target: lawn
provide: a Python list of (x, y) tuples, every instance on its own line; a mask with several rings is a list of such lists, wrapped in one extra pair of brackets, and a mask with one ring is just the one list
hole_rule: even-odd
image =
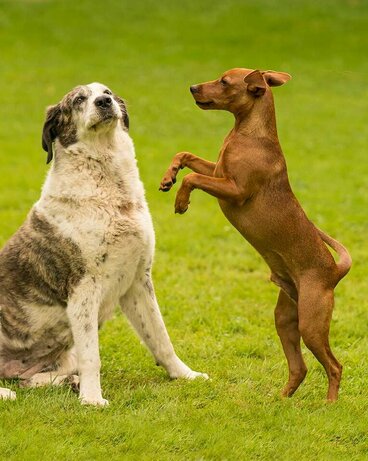
[[(111, 406), (103, 409), (85, 408), (68, 388), (17, 389), (17, 383), (5, 383), (17, 391), (17, 402), (0, 402), (0, 460), (8, 460), (238, 460), (367, 460), (368, 456), (367, 332), (368, 328), (367, 272), (368, 264), (368, 233), (367, 90), (368, 4), (363, 0), (268, 0), (94, 1), (0, 0), (0, 245), (4, 243), (23, 221), (29, 208), (37, 199), (47, 169), (40, 141), (45, 109), (77, 84), (101, 80), (126, 99), (130, 113), (131, 131), (156, 231), (155, 286), (163, 315), (179, 356), (195, 369), (209, 373), (211, 380), (194, 382), (170, 381), (162, 369), (157, 368), (119, 312), (101, 330), (102, 386)], [(222, 216), (215, 199), (196, 190), (193, 194), (189, 211), (183, 216), (173, 215), (174, 192), (167, 194), (158, 192), (159, 181), (173, 154), (184, 149), (215, 161), (223, 138), (233, 123), (229, 113), (199, 111), (188, 92), (189, 85), (214, 78), (232, 66), (287, 71), (294, 77), (287, 85), (274, 89), (280, 138), (287, 160), (292, 187), (313, 222), (349, 247), (354, 261), (353, 269), (336, 289), (336, 303), (331, 330), (331, 344), (344, 369), (340, 398), (336, 404), (325, 404), (327, 385), (323, 369), (306, 349), (305, 356), (309, 371), (306, 380), (292, 399), (282, 400), (278, 394), (287, 377), (287, 366), (272, 320), (278, 290), (268, 280), (270, 272), (263, 261)]]

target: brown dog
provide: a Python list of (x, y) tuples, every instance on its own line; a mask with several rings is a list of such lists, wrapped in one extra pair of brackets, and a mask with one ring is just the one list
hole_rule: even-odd
[[(289, 365), (289, 379), (282, 392), (282, 396), (291, 396), (303, 381), (307, 371), (300, 348), (300, 337), (326, 370), (329, 383), (327, 399), (332, 401), (337, 399), (342, 367), (333, 354), (329, 345), (329, 329), (334, 301), (334, 288), (350, 269), (351, 259), (347, 250), (338, 242), (316, 228), (307, 217), (293, 193), (289, 184), (285, 160), (278, 140), (272, 92), (270, 87), (283, 85), (291, 78), (289, 74), (271, 71), (263, 71), (238, 68), (225, 72), (219, 79), (189, 87), (199, 108), (227, 110), (235, 115), (235, 125), (225, 139), (217, 163), (208, 162), (188, 152), (183, 152), (176, 154), (161, 183), (160, 190), (168, 191), (175, 182), (179, 170), (187, 166), (195, 172), (185, 176), (176, 197), (175, 213), (183, 213), (188, 209), (190, 194), (193, 189), (200, 189), (216, 197), (224, 214), (234, 226), (259, 252), (272, 270), (271, 280), (281, 288), (275, 311), (275, 324)], [(333, 248), (340, 256), (340, 261), (336, 264), (325, 244)]]

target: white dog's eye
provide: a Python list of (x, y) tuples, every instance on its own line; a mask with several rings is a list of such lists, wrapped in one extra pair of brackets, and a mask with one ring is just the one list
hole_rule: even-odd
[(110, 90), (106, 89), (104, 92), (104, 94), (112, 95), (112, 92)]
[(86, 96), (78, 96), (74, 101), (74, 103), (80, 104), (81, 103), (87, 99)]

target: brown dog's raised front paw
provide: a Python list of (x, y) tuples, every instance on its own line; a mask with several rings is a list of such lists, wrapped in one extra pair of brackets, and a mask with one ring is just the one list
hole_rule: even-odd
[(176, 195), (175, 208), (175, 213), (183, 214), (187, 211), (190, 201), (190, 195), (193, 189), (191, 182), (191, 178), (193, 174), (190, 174), (184, 177), (181, 185)]
[(183, 214), (188, 210), (189, 204), (189, 196), (186, 196), (188, 195), (183, 193), (179, 190), (176, 197), (175, 206), (175, 213), (182, 214)]
[(164, 177), (161, 182), (160, 185), (159, 190), (162, 191), (166, 192), (169, 191), (176, 182), (176, 178), (175, 175), (171, 174), (168, 172)]
[(188, 206), (184, 207), (180, 205), (175, 205), (175, 214), (184, 214), (188, 209), (189, 205), (188, 203)]

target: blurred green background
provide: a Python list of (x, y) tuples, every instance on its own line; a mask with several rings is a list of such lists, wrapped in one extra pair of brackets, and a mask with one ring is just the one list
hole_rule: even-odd
[[(18, 390), (18, 401), (0, 403), (0, 459), (104, 459), (253, 460), (367, 459), (367, 336), (368, 176), (367, 147), (368, 3), (364, 0), (273, 0), (89, 1), (0, 0), (0, 244), (4, 243), (23, 221), (31, 205), (37, 200), (47, 170), (40, 140), (46, 106), (58, 102), (73, 86), (100, 80), (127, 100), (136, 152), (156, 230), (157, 244), (154, 279), (161, 308), (178, 354), (192, 366), (211, 375), (212, 382), (170, 382), (135, 338), (124, 319), (118, 313), (101, 331), (103, 386), (111, 407), (103, 410), (83, 409), (68, 389)], [(345, 367), (340, 400), (336, 405), (326, 406), (323, 401), (327, 387), (323, 371), (307, 351), (306, 358), (310, 372), (294, 399), (283, 401), (277, 395), (287, 375), (286, 363), (273, 325), (273, 309), (278, 291), (268, 281), (269, 271), (261, 259), (224, 219), (214, 198), (195, 190), (186, 216), (173, 215), (174, 193), (158, 193), (159, 181), (174, 153), (183, 149), (215, 161), (223, 139), (233, 123), (230, 113), (197, 110), (188, 91), (191, 84), (213, 79), (232, 66), (287, 71), (294, 77), (287, 85), (274, 90), (280, 140), (287, 160), (292, 187), (313, 222), (349, 247), (355, 262), (352, 271), (338, 286), (331, 335), (332, 347)]]

